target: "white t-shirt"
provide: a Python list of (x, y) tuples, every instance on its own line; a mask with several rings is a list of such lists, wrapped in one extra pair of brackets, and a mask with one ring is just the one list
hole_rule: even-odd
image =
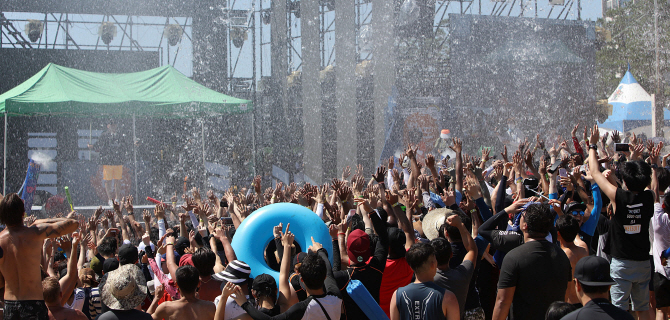
[[(325, 297), (317, 298), (313, 298), (318, 300), (329, 315), (331, 320), (334, 319), (339, 319), (341, 315), (342, 299), (339, 298), (333, 295), (326, 295)], [(316, 301), (312, 300), (308, 305), (305, 311), (304, 315), (302, 319), (320, 319), (325, 320), (327, 319), (321, 307)]]
[[(233, 319), (247, 313), (244, 309), (235, 302), (234, 298), (234, 294), (227, 298), (224, 319), (225, 320)], [(215, 298), (214, 303), (217, 306), (221, 298), (220, 295)], [(254, 300), (249, 300), (249, 295), (245, 296), (250, 303), (254, 304)]]
[(656, 272), (668, 278), (670, 274), (668, 268), (661, 265), (661, 255), (666, 249), (670, 248), (670, 219), (662, 207), (661, 203), (654, 203), (654, 214), (651, 221), (653, 225), (653, 231), (654, 239), (652, 245), (654, 264), (655, 272)]
[(64, 304), (64, 308), (83, 311), (82, 310), (85, 300), (85, 294), (84, 290), (80, 288), (76, 288), (73, 294), (74, 298), (71, 305), (66, 302)]

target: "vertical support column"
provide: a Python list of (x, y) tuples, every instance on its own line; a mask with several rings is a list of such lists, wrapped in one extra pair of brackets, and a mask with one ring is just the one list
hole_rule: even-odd
[(215, 0), (201, 0), (193, 2), (194, 11), (192, 31), (193, 35), (193, 79), (197, 82), (209, 88), (219, 92), (228, 93), (228, 49), (227, 26), (220, 22), (221, 11), (219, 8), (222, 2)]
[(374, 120), (375, 126), (374, 130), (375, 162), (379, 161), (384, 144), (386, 124), (385, 115), (388, 105), (388, 100), (391, 95), (393, 86), (395, 82), (395, 57), (393, 27), (393, 1), (383, 0), (372, 0), (373, 5), (372, 18), (371, 24), (373, 33), (373, 52), (374, 66), (373, 70), (374, 78), (374, 90), (373, 94), (374, 106)]
[(7, 148), (8, 118), (8, 114), (9, 113), (5, 112), (4, 117), (4, 133), (3, 154), (3, 189), (2, 194), (6, 196), (6, 188), (7, 160)]
[(303, 159), (305, 174), (316, 183), (321, 183), (323, 176), (322, 139), (322, 107), (321, 86), (319, 82), (319, 73), (321, 68), (320, 55), (319, 16), (319, 2), (315, 0), (304, 0), (300, 2), (301, 14), (301, 37), (302, 71), (301, 75), (302, 89), (302, 107), (303, 129), (304, 153)]
[(338, 0), (336, 5), (335, 22), (336, 29), (335, 33), (336, 63), (336, 103), (337, 120), (336, 124), (337, 132), (337, 171), (347, 165), (357, 165), (357, 133), (356, 122), (357, 116), (356, 85), (355, 70), (357, 61), (356, 57), (355, 0)]
[(276, 96), (279, 96), (279, 101), (281, 104), (281, 108), (287, 108), (287, 77), (288, 73), (287, 60), (287, 0), (272, 0), (271, 5), (271, 72), (272, 78), (275, 82), (272, 88), (277, 88)]

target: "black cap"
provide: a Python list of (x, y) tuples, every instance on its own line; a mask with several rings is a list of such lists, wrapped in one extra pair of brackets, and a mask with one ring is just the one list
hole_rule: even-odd
[(108, 258), (103, 262), (103, 266), (102, 270), (103, 274), (107, 274), (108, 272), (113, 271), (119, 268), (119, 261), (115, 258)]
[(252, 286), (252, 289), (265, 294), (271, 294), (277, 290), (277, 284), (275, 279), (271, 275), (263, 273), (265, 274), (261, 274), (254, 278)]
[(610, 264), (606, 259), (596, 256), (586, 256), (578, 261), (575, 267), (574, 274), (574, 278), (578, 280), (582, 284), (589, 286), (607, 286), (617, 284), (610, 276)]
[(119, 248), (118, 255), (120, 265), (133, 264), (137, 262), (139, 258), (138, 250), (137, 249), (134, 245), (130, 244), (124, 244)]
[(186, 248), (190, 247), (190, 243), (188, 238), (184, 237), (178, 237), (174, 245), (174, 250), (178, 252), (180, 256), (185, 254), (184, 253)]
[(299, 252), (294, 256), (292, 257), (291, 262), (291, 270), (294, 270), (296, 265), (302, 263), (307, 255), (307, 253), (303, 252)]

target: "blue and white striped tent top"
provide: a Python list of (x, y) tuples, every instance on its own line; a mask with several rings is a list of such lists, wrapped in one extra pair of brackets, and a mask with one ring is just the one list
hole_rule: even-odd
[[(604, 123), (600, 125), (601, 127), (624, 132), (643, 126), (651, 125), (652, 116), (651, 97), (635, 79), (629, 69), (623, 77), (617, 88), (608, 99), (608, 103), (613, 106), (612, 113)], [(664, 120), (670, 120), (670, 111), (664, 108)]]

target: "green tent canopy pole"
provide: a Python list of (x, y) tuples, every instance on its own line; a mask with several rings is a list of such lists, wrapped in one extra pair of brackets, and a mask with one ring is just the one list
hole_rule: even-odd
[(8, 123), (8, 114), (9, 113), (5, 112), (4, 121), (4, 130), (3, 161), (3, 190), (2, 194), (5, 195), (6, 187), (7, 162), (7, 139), (8, 127), (7, 129)]
[(135, 199), (139, 199), (138, 194), (138, 186), (137, 165), (137, 149), (136, 140), (137, 142), (136, 133), (136, 116), (134, 112), (133, 114), (132, 120), (133, 126), (133, 142), (134, 164), (134, 175), (135, 195)]

